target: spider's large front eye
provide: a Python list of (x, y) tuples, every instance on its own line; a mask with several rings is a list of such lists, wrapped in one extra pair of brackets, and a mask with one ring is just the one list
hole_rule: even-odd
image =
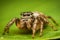
[(31, 16), (29, 14), (26, 16)]

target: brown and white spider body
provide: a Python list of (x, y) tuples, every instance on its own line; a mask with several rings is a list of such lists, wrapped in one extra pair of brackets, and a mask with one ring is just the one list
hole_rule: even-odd
[(42, 35), (44, 26), (46, 24), (50, 25), (55, 31), (56, 29), (48, 20), (49, 17), (55, 24), (57, 24), (53, 18), (49, 16), (47, 16), (40, 12), (41, 13), (37, 12), (22, 12), (20, 20), (19, 18), (13, 18), (6, 26), (4, 30), (3, 34), (10, 32), (9, 31), (10, 26), (15, 22), (16, 26), (20, 29), (24, 29), (25, 31), (25, 29), (32, 30), (32, 36), (34, 39), (34, 36), (37, 30), (40, 30), (40, 37)]

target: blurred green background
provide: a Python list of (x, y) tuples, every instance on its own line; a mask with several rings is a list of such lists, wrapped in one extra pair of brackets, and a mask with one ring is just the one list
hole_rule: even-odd
[[(2, 33), (6, 24), (13, 18), (16, 17), (20, 18), (20, 14), (21, 12), (30, 11), (37, 11), (42, 12), (46, 15), (52, 16), (59, 25), (60, 23), (60, 17), (59, 19), (60, 15), (60, 0), (0, 0), (0, 40), (13, 40), (11, 39), (16, 40), (32, 40), (32, 36), (31, 35), (33, 34), (29, 33), (25, 33), (24, 31), (18, 29), (15, 25), (15, 24), (12, 25), (10, 29), (10, 33), (6, 35), (3, 36)], [(35, 40), (43, 40), (53, 38), (60, 38), (60, 26), (56, 26), (55, 24), (55, 27), (59, 30), (57, 31), (53, 31), (51, 27), (49, 26), (48, 26), (44, 29), (43, 36), (41, 37), (39, 37), (39, 33), (38, 32), (35, 36)]]

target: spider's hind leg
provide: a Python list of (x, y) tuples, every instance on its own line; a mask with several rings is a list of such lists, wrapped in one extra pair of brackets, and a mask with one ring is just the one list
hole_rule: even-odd
[(51, 19), (53, 22), (54, 23), (57, 25), (59, 24), (50, 16), (47, 16), (47, 18)]
[(57, 24), (53, 18), (49, 16), (44, 16), (46, 17), (41, 17), (45, 23), (46, 23), (51, 26), (53, 30), (57, 30), (52, 23), (51, 23), (46, 19), (49, 18), (57, 25)]
[(9, 29), (11, 25), (15, 22), (17, 18), (12, 18), (14, 19), (11, 19), (5, 27), (4, 30), (3, 35), (5, 35), (5, 33), (9, 33)]
[(52, 24), (49, 22), (48, 21), (48, 25), (50, 25), (54, 31), (57, 31), (56, 27)]

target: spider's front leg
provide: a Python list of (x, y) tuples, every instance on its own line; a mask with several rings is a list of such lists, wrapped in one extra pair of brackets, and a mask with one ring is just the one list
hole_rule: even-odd
[(15, 22), (17, 18), (12, 18), (14, 19), (11, 19), (5, 27), (4, 30), (3, 35), (5, 35), (5, 33), (9, 33), (9, 29), (11, 25)]
[(37, 24), (37, 19), (35, 19), (33, 24), (32, 31), (33, 35), (32, 33), (32, 38), (34, 38), (36, 30)]

